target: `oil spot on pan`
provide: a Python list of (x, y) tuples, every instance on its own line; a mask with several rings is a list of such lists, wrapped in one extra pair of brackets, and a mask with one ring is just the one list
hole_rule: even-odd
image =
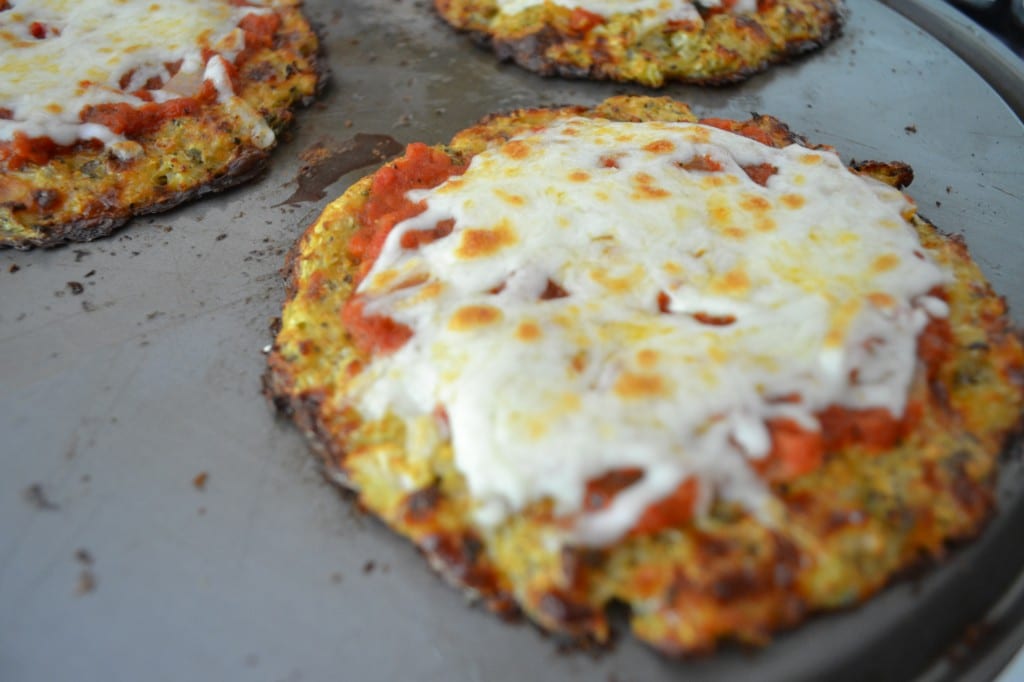
[(330, 139), (319, 141), (299, 154), (302, 163), (296, 176), (297, 188), (289, 198), (274, 206), (291, 205), (322, 199), (325, 195), (325, 188), (335, 182), (345, 173), (387, 160), (402, 151), (403, 145), (388, 135), (358, 133), (354, 137), (341, 142)]

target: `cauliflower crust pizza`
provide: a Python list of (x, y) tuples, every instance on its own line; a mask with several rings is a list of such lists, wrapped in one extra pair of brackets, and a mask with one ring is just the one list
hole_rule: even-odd
[(658, 88), (670, 80), (706, 85), (718, 85), (741, 81), (779, 62), (820, 47), (839, 35), (845, 16), (844, 0), (434, 0), (437, 11), (451, 25), (472, 35), (479, 43), (492, 48), (501, 60), (510, 60), (541, 75), (635, 82)]
[(0, 0), (0, 246), (23, 248), (89, 240), (106, 235), (135, 215), (165, 210), (184, 201), (246, 181), (262, 171), (278, 134), (291, 119), (292, 106), (310, 102), (322, 83), (317, 62), (318, 40), (299, 9), (299, 0), (123, 0), (113, 4), (97, 0)]
[(305, 233), (291, 257), (290, 294), (269, 359), (267, 392), (298, 424), (332, 475), (387, 524), (414, 542), (438, 572), (498, 613), (523, 612), (542, 628), (581, 641), (609, 641), (609, 604), (625, 604), (636, 636), (669, 655), (705, 652), (724, 639), (758, 644), (816, 611), (855, 606), (912, 563), (942, 555), (949, 542), (976, 535), (992, 511), (998, 457), (1021, 422), (1024, 399), (1024, 351), (1004, 308), (958, 239), (944, 235), (916, 215), (913, 202), (898, 189), (912, 178), (904, 163), (869, 163), (848, 169), (830, 148), (811, 145), (768, 115), (744, 121), (704, 118), (670, 99), (617, 97), (592, 108), (529, 109), (487, 118), (443, 146), (409, 145), (404, 156), (350, 187)]

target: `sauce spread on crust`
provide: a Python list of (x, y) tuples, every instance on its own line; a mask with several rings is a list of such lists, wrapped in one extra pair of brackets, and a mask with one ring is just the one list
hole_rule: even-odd
[(274, 144), (274, 133), (259, 114), (234, 94), (235, 69), (255, 50), (268, 46), (281, 21), (271, 8), (237, 0), (178, 0), (162, 2), (147, 0), (122, 0), (113, 4), (99, 0), (8, 0), (0, 10), (0, 134), (0, 160), (14, 171), (26, 163), (44, 164), (52, 155), (82, 143), (107, 145), (120, 158), (131, 158), (138, 151), (131, 139), (177, 117), (195, 115), (201, 105), (215, 100), (226, 104), (234, 115), (246, 122), (253, 142), (262, 149)]
[[(371, 419), (390, 413), (411, 420), (443, 412), (457, 463), (476, 501), (476, 521), (489, 526), (538, 499), (552, 499), (555, 513), (569, 520), (571, 541), (595, 546), (683, 522), (718, 496), (738, 502), (770, 523), (773, 503), (764, 480), (786, 480), (814, 470), (827, 450), (858, 441), (868, 451), (898, 442), (918, 411), (905, 401), (918, 362), (939, 362), (947, 333), (942, 287), (949, 277), (926, 253), (908, 222), (915, 209), (899, 191), (848, 171), (834, 153), (792, 145), (779, 149), (711, 124), (614, 122), (571, 117), (476, 155), (464, 172), (421, 149), (380, 176), (382, 194), (364, 207), (366, 229), (349, 246), (363, 260), (362, 281), (345, 317), (369, 360), (350, 388), (357, 408)], [(418, 175), (436, 179), (438, 186), (408, 180)]]

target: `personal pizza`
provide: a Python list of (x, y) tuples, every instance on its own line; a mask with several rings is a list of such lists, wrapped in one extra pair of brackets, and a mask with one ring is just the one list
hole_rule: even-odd
[(191, 198), (248, 180), (262, 170), (279, 133), (292, 117), (292, 106), (312, 100), (322, 80), (317, 66), (318, 39), (300, 11), (298, 0), (118, 0), (0, 0), (0, 245), (22, 248), (88, 240), (108, 234), (133, 216), (167, 209)]
[(970, 258), (962, 240), (938, 232), (899, 189), (913, 177), (905, 163), (865, 163), (848, 169), (831, 148), (810, 144), (768, 115), (742, 121), (702, 118), (670, 99), (614, 97), (593, 108), (528, 109), (490, 117), (441, 146), (410, 144), (402, 157), (353, 185), (304, 234), (292, 255), (289, 297), (269, 359), (267, 393), (295, 420), (336, 480), (357, 493), (359, 502), (417, 545), (436, 570), (498, 613), (523, 612), (542, 628), (580, 641), (607, 642), (610, 604), (626, 605), (635, 635), (669, 655), (705, 652), (724, 639), (759, 644), (814, 612), (857, 605), (907, 567), (977, 533), (993, 509), (998, 459), (1021, 422), (1024, 405), (1024, 352), (1003, 304)]
[(498, 57), (544, 75), (635, 82), (658, 88), (671, 80), (712, 86), (740, 81), (770, 66), (822, 46), (840, 34), (846, 12), (843, 0), (433, 0), (437, 11), (449, 23), (494, 50)]

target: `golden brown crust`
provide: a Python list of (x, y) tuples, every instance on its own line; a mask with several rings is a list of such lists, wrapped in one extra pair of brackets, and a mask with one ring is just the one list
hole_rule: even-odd
[(598, 24), (581, 26), (574, 21), (572, 9), (551, 3), (535, 5), (513, 15), (501, 13), (495, 0), (435, 0), (435, 9), (451, 25), (469, 34), (476, 42), (493, 50), (501, 61), (511, 61), (540, 75), (636, 82), (656, 88), (673, 81), (705, 85), (722, 85), (742, 81), (769, 67), (821, 47), (840, 35), (847, 14), (842, 0), (781, 0), (759, 3), (758, 11), (748, 14), (714, 13), (701, 8), (702, 19), (698, 22), (665, 22), (651, 30), (634, 15), (614, 14)]
[(244, 149), (218, 175), (210, 178), (207, 182), (179, 192), (172, 193), (148, 206), (140, 206), (135, 211), (119, 210), (112, 206), (105, 206), (105, 214), (75, 219), (58, 225), (40, 225), (38, 231), (40, 236), (9, 244), (0, 242), (0, 246), (11, 246), (21, 249), (32, 247), (50, 247), (69, 242), (85, 242), (106, 236), (125, 224), (133, 217), (165, 211), (198, 198), (204, 195), (221, 191), (255, 178), (265, 170), (269, 155), (266, 151), (255, 149)]
[[(209, 102), (195, 114), (165, 121), (159, 128), (134, 138), (143, 151), (135, 158), (122, 162), (107, 150), (80, 144), (42, 164), (27, 163), (21, 168), (5, 170), (0, 177), (0, 246), (19, 248), (50, 247), (67, 242), (87, 241), (108, 235), (135, 216), (164, 211), (178, 205), (253, 179), (266, 168), (272, 147), (261, 148), (251, 138), (246, 121), (219, 102)], [(292, 108), (309, 104), (326, 84), (327, 73), (318, 57), (319, 42), (297, 3), (284, 3), (278, 10), (282, 20), (271, 47), (261, 49), (240, 68), (238, 96), (278, 134), (293, 120)]]
[[(299, 426), (335, 480), (356, 492), (359, 502), (417, 545), (438, 573), (504, 616), (520, 610), (543, 629), (583, 642), (606, 643), (610, 637), (609, 604), (625, 604), (635, 635), (670, 656), (710, 652), (723, 638), (762, 645), (779, 629), (792, 627), (816, 611), (854, 606), (879, 590), (909, 566), (944, 554), (951, 541), (969, 538), (980, 532), (994, 505), (993, 489), (1000, 451), (1024, 418), (1024, 350), (1007, 317), (1005, 303), (992, 290), (970, 258), (962, 240), (945, 236), (920, 218), (912, 221), (925, 249), (956, 276), (947, 288), (953, 348), (932, 373), (918, 372), (910, 397), (923, 406), (920, 420), (902, 442), (878, 454), (853, 444), (829, 453), (820, 469), (772, 487), (785, 509), (784, 523), (769, 527), (733, 504), (716, 503), (706, 518), (647, 536), (630, 537), (608, 548), (548, 548), (543, 538), (553, 519), (545, 503), (532, 505), (494, 529), (479, 528), (470, 517), (472, 499), (452, 459), (451, 444), (442, 444), (428, 457), (408, 457), (402, 423), (395, 419), (367, 423), (345, 402), (343, 388), (364, 359), (339, 323), (339, 311), (352, 292), (355, 267), (346, 247), (372, 186), (367, 177), (345, 192), (303, 236), (291, 257), (289, 294), (265, 379), (266, 392)], [(567, 115), (599, 116), (619, 120), (696, 120), (689, 108), (667, 99), (618, 97), (590, 109), (523, 110), (489, 118), (459, 134), (444, 151), (461, 162), (498, 140)], [(755, 128), (778, 146), (800, 139), (774, 118), (759, 116), (735, 126)], [(858, 171), (895, 184), (905, 178), (905, 164), (864, 164)]]

